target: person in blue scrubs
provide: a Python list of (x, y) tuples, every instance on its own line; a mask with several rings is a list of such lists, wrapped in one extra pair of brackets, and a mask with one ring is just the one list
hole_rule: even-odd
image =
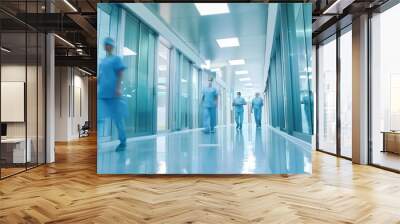
[(263, 103), (263, 100), (259, 93), (256, 93), (255, 97), (252, 101), (252, 113), (254, 113), (255, 123), (256, 123), (256, 127), (259, 128), (261, 127), (261, 119)]
[(118, 149), (124, 148), (126, 145), (126, 136), (124, 124), (124, 119), (128, 113), (128, 106), (122, 95), (122, 84), (123, 72), (126, 68), (121, 57), (112, 54), (115, 46), (115, 43), (113, 39), (108, 37), (104, 41), (104, 48), (106, 52), (106, 57), (102, 59), (99, 67), (98, 84), (98, 99), (99, 105), (98, 109), (99, 119), (102, 123), (105, 118), (110, 118), (114, 123), (118, 131), (118, 136), (120, 143), (117, 148)]
[(208, 133), (214, 133), (215, 131), (217, 112), (218, 97), (218, 93), (217, 89), (213, 86), (213, 78), (210, 77), (208, 81), (209, 81), (208, 86), (203, 89), (202, 94), (203, 117), (203, 125), (204, 129), (203, 132)]
[(237, 92), (237, 96), (234, 99), (232, 105), (234, 108), (235, 119), (236, 125), (236, 129), (242, 129), (243, 120), (243, 116), (244, 110), (243, 106), (247, 104), (245, 100), (241, 95), (241, 92)]

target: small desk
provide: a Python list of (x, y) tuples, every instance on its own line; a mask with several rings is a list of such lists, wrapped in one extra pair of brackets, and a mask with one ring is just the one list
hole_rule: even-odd
[(22, 163), (31, 162), (31, 140), (29, 137), (26, 142), (28, 143), (25, 152), (25, 138), (4, 138), (6, 139), (1, 139), (2, 151), (1, 153), (3, 158), (5, 159), (7, 163)]
[(383, 135), (383, 148), (382, 152), (390, 152), (398, 154), (400, 154), (400, 131), (385, 131), (380, 133), (384, 134)]

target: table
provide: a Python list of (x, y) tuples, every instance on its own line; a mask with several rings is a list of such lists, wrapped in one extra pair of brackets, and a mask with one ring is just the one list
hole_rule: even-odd
[[(31, 139), (27, 138), (25, 142), (25, 138), (7, 138), (5, 139), (1, 139), (1, 150), (2, 158), (6, 160), (6, 162), (11, 163), (17, 164), (22, 163), (31, 162)], [(28, 143), (25, 152), (25, 148), (26, 142)]]
[(383, 151), (381, 152), (390, 152), (398, 154), (400, 154), (400, 131), (384, 131), (380, 133), (383, 133)]

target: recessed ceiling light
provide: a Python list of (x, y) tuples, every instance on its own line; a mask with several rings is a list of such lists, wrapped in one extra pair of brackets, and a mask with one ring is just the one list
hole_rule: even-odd
[(218, 14), (225, 14), (230, 12), (229, 9), (228, 4), (226, 3), (194, 3), (196, 8), (201, 16), (213, 15)]
[(218, 39), (216, 40), (220, 48), (235, 47), (236, 47), (240, 46), (239, 41), (240, 40), (236, 37), (234, 37), (230, 38)]
[(253, 86), (253, 84), (251, 83), (246, 83), (243, 85), (248, 86)]
[(243, 59), (238, 59), (234, 60), (229, 60), (229, 64), (232, 65), (241, 65), (245, 64), (245, 60)]
[(129, 56), (136, 55), (138, 54), (134, 51), (133, 51), (130, 49), (126, 47), (123, 47), (123, 56)]
[(186, 83), (187, 83), (187, 80), (185, 79), (181, 79), (181, 82)]
[(235, 74), (238, 75), (242, 75), (250, 73), (246, 70), (238, 70), (240, 71), (236, 71)]
[(243, 82), (246, 81), (250, 81), (251, 79), (247, 77), (245, 78), (240, 78), (239, 80)]

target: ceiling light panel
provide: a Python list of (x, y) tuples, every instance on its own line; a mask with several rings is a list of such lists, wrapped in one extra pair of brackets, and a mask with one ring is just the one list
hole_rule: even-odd
[(218, 39), (216, 40), (220, 48), (235, 47), (236, 47), (240, 46), (239, 39), (237, 37), (234, 37), (230, 38)]
[(223, 14), (230, 13), (229, 8), (227, 3), (194, 3), (196, 8), (201, 16), (206, 16), (210, 15)]
[(239, 80), (243, 82), (248, 81), (252, 80), (251, 79), (247, 77), (245, 78), (240, 78)]
[(246, 70), (238, 70), (240, 71), (235, 71), (235, 74), (238, 75), (244, 75), (250, 73)]
[(229, 64), (232, 65), (241, 65), (245, 64), (245, 60), (243, 59), (237, 59), (233, 60), (229, 60)]

